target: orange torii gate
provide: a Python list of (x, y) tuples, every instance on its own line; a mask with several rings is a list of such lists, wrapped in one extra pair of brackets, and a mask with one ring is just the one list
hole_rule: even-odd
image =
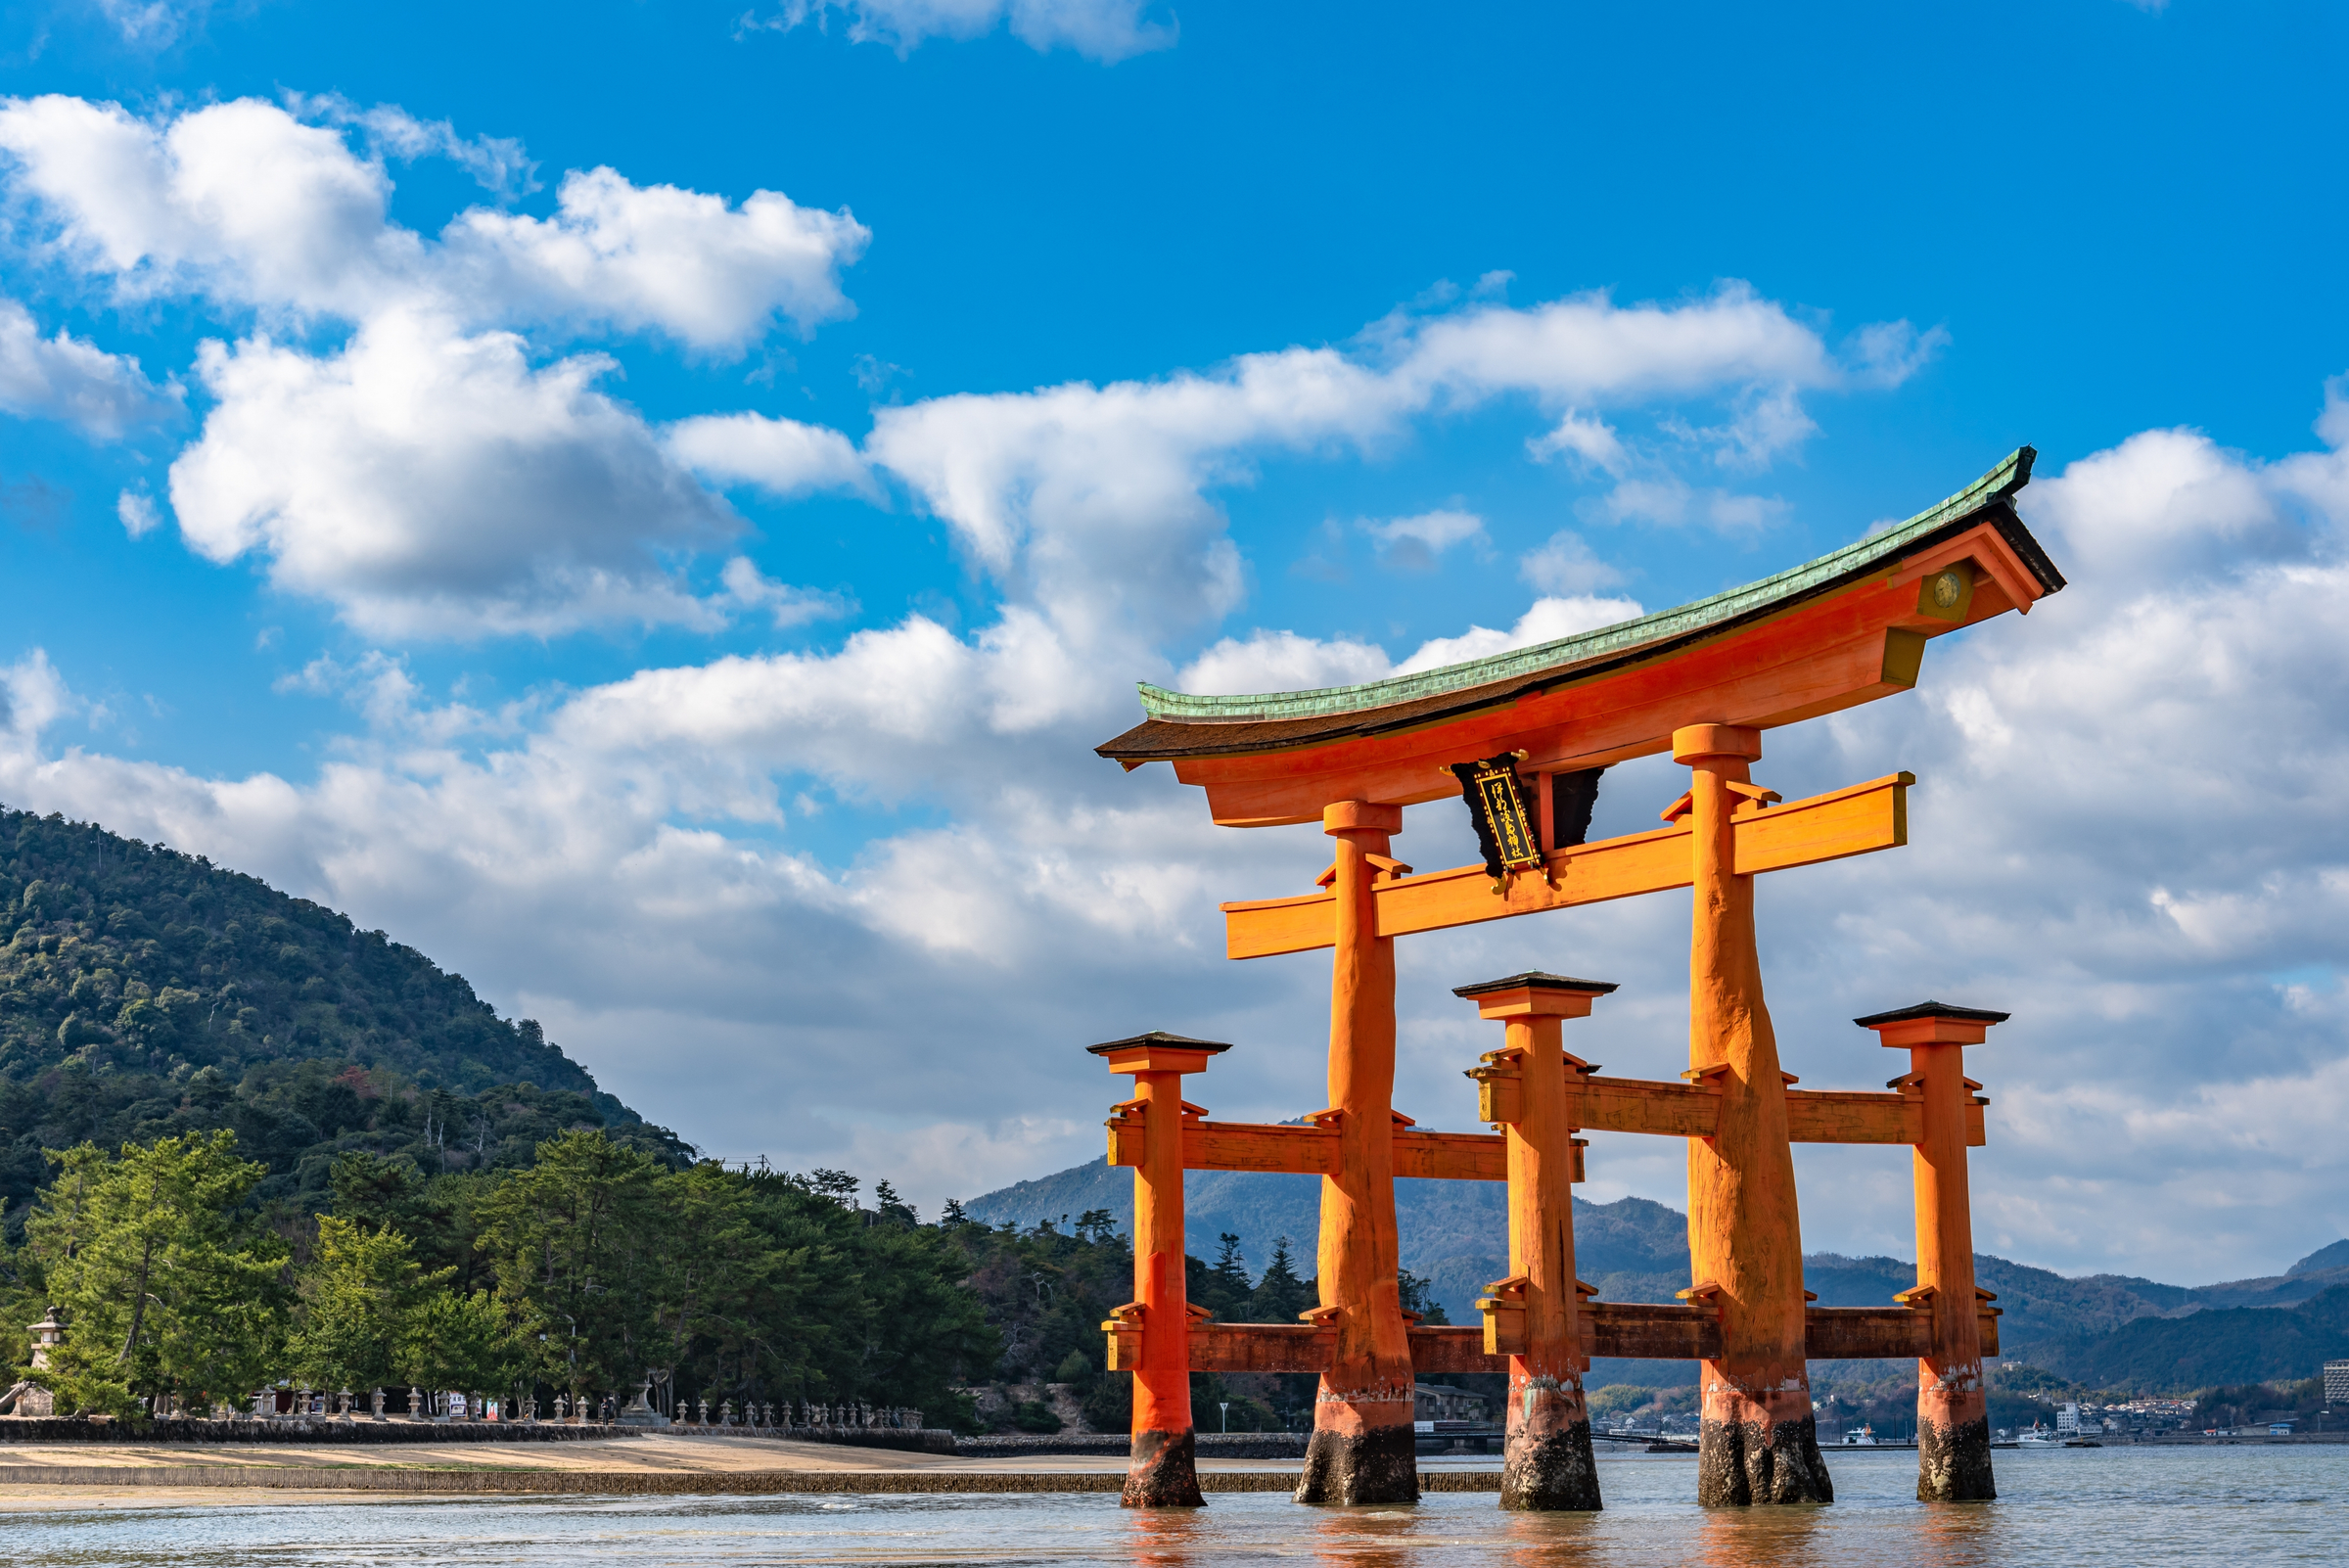
[[(1898, 526), (1762, 582), (1615, 626), (1450, 668), (1350, 687), (1255, 697), (1198, 697), (1142, 687), (1147, 720), (1097, 750), (1129, 768), (1167, 760), (1226, 826), (1320, 821), (1336, 850), (1318, 893), (1222, 905), (1234, 959), (1333, 948), (1328, 1105), (1297, 1126), (1221, 1125), (1181, 1098), (1182, 1080), (1227, 1046), (1156, 1033), (1092, 1048), (1137, 1085), (1110, 1123), (1110, 1161), (1136, 1168), (1135, 1298), (1107, 1321), (1110, 1368), (1135, 1374), (1129, 1505), (1198, 1503), (1187, 1379), (1192, 1370), (1313, 1371), (1320, 1383), (1299, 1501), (1373, 1504), (1417, 1498), (1411, 1392), (1415, 1373), (1504, 1369), (1511, 1379), (1503, 1506), (1598, 1507), (1581, 1378), (1591, 1356), (1687, 1357), (1703, 1362), (1699, 1496), (1704, 1502), (1828, 1501), (1832, 1487), (1816, 1444), (1807, 1360), (1914, 1355), (1919, 1362), (1919, 1497), (1966, 1500), (1993, 1495), (1979, 1360), (1997, 1346), (1996, 1312), (1973, 1283), (1964, 1149), (1984, 1142), (1982, 1106), (1958, 1057), (2005, 1015), (1929, 1002), (1857, 1021), (1912, 1058), (1884, 1093), (1803, 1091), (1782, 1069), (1762, 990), (1754, 925), (1754, 876), (1905, 844), (1907, 772), (1790, 803), (1751, 781), (1763, 731), (1913, 688), (1927, 640), (2057, 592), (2064, 580), (2012, 508), (2035, 455), (2025, 446), (1959, 494)], [(1562, 1020), (1586, 1015), (1612, 985), (1536, 972), (1459, 989), (1506, 1037), (1473, 1071), (1488, 1134), (1422, 1132), (1395, 1110), (1395, 937), (1691, 886), (1690, 1068), (1680, 1084), (1608, 1079), (1562, 1048)], [(1323, 1176), (1316, 1308), (1295, 1325), (1215, 1324), (1183, 1298), (1182, 1171), (1200, 1169), (1312, 1173)], [(1574, 1278), (1571, 1199), (1589, 1129), (1686, 1138), (1692, 1280), (1681, 1305), (1599, 1304)], [(1914, 1151), (1919, 1283), (1884, 1309), (1808, 1307), (1790, 1146), (1795, 1141), (1910, 1144)], [(1508, 1181), (1511, 1274), (1490, 1286), (1481, 1328), (1422, 1327), (1401, 1309), (1393, 1181), (1398, 1176)], [(1584, 843), (1599, 769), (1667, 750), (1690, 780), (1658, 830)], [(1486, 863), (1418, 876), (1389, 853), (1405, 807), (1457, 793), (1469, 800)]]

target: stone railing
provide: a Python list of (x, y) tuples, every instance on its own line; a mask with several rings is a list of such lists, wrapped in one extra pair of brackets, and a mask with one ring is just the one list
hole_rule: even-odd
[(905, 1407), (887, 1407), (850, 1402), (830, 1404), (797, 1402), (763, 1403), (696, 1400), (680, 1404), (668, 1431), (674, 1435), (771, 1439), (943, 1453), (956, 1453), (955, 1438), (949, 1430), (925, 1426), (923, 1412)]
[(796, 1402), (770, 1403), (722, 1401), (714, 1407), (707, 1399), (681, 1404), (671, 1421), (676, 1429), (684, 1431), (733, 1432), (779, 1437), (807, 1437), (825, 1434), (925, 1430), (923, 1411), (906, 1407), (882, 1407), (859, 1403), (814, 1404)]
[(416, 1388), (394, 1395), (379, 1388), (366, 1396), (296, 1385), (257, 1390), (243, 1407), (224, 1404), (193, 1409), (167, 1396), (157, 1396), (148, 1409), (128, 1418), (53, 1416), (46, 1419), (0, 1415), (0, 1442), (299, 1442), (357, 1443), (563, 1441), (633, 1436), (635, 1430), (613, 1419), (616, 1401), (561, 1398), (559, 1419), (539, 1420), (536, 1401), (487, 1416), (488, 1402), (477, 1394), (458, 1392), (431, 1394)]
[[(520, 1403), (461, 1390), (430, 1392), (413, 1386), (403, 1393), (379, 1388), (364, 1396), (294, 1384), (261, 1389), (252, 1396), (249, 1409), (215, 1408), (216, 1417), (246, 1420), (338, 1420), (448, 1423), (592, 1424), (630, 1424), (617, 1395), (558, 1394), (545, 1407), (534, 1396)], [(156, 1416), (194, 1414), (170, 1409), (167, 1397), (157, 1401)]]
[[(673, 1419), (651, 1408), (644, 1389), (623, 1407), (618, 1395), (558, 1394), (550, 1401), (491, 1401), (475, 1392), (376, 1389), (365, 1395), (294, 1384), (257, 1390), (243, 1408), (220, 1404), (207, 1411), (179, 1408), (168, 1396), (159, 1397), (146, 1416), (128, 1421), (59, 1421), (38, 1423), (80, 1435), (127, 1438), (132, 1430), (169, 1430), (192, 1439), (200, 1428), (242, 1434), (245, 1440), (338, 1439), (399, 1442), (420, 1439), (419, 1427), (433, 1427), (431, 1441), (621, 1436), (664, 1428), (677, 1435), (756, 1437), (945, 1453), (954, 1451), (951, 1432), (925, 1426), (922, 1410), (858, 1403), (694, 1401), (680, 1405)], [(0, 1435), (22, 1439), (32, 1421), (0, 1419)]]
[[(477, 1393), (410, 1389), (402, 1396), (379, 1388), (363, 1398), (346, 1389), (335, 1392), (298, 1385), (256, 1391), (249, 1412), (221, 1409), (217, 1414), (252, 1420), (344, 1420), (444, 1423), (610, 1424), (669, 1427), (687, 1433), (731, 1433), (792, 1438), (842, 1439), (848, 1435), (926, 1431), (922, 1410), (853, 1402), (822, 1403), (698, 1400), (681, 1404), (672, 1417), (652, 1411), (642, 1393), (623, 1407), (616, 1395), (557, 1394), (543, 1414), (539, 1400), (493, 1402)], [(167, 1400), (161, 1400), (155, 1415), (188, 1414), (169, 1409)], [(502, 1406), (495, 1417), (487, 1413), (491, 1402)]]

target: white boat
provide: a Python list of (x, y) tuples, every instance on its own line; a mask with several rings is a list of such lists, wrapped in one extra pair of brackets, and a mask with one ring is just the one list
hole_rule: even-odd
[(2017, 1446), (2023, 1448), (2054, 1448), (2062, 1446), (2057, 1435), (2047, 1430), (2035, 1422), (2033, 1427), (2017, 1434)]
[(1865, 1423), (1855, 1429), (1849, 1430), (1845, 1433), (1842, 1441), (1844, 1446), (1875, 1446), (1879, 1443), (1870, 1425)]

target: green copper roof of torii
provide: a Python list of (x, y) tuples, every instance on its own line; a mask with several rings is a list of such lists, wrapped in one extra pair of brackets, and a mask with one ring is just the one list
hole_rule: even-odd
[[(1471, 689), (1645, 645), (1677, 639), (1748, 617), (1904, 553), (1934, 531), (2007, 498), (2027, 484), (2036, 451), (2027, 445), (2017, 449), (1967, 487), (1911, 518), (1793, 569), (1693, 603), (1571, 636), (1433, 669), (1346, 686), (1293, 692), (1225, 696), (1185, 694), (1139, 682), (1142, 706), (1152, 719), (1185, 721), (1264, 721), (1359, 713)], [(2050, 592), (2064, 585), (2060, 573), (2026, 534), (2020, 541), (2028, 565)]]

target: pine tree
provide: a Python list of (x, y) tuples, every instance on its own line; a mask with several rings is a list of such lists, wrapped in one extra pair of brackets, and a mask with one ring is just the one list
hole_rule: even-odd
[(1432, 1281), (1404, 1268), (1399, 1268), (1398, 1275), (1400, 1305), (1405, 1312), (1420, 1314), (1422, 1322), (1429, 1325), (1448, 1325), (1450, 1320), (1445, 1308), (1434, 1299)]
[(280, 1279), (284, 1250), (241, 1206), (266, 1168), (239, 1159), (233, 1130), (160, 1139), (146, 1148), (128, 1144), (114, 1158), (89, 1143), (52, 1156), (62, 1171), (40, 1194), (26, 1226), (27, 1248), (43, 1268), (48, 1293), (66, 1323), (65, 1343), (50, 1364), (64, 1407), (128, 1415), (157, 1394), (171, 1394), (187, 1408), (201, 1409), (212, 1402), (238, 1402), (273, 1370), (286, 1316)]
[(1241, 1252), (1240, 1237), (1234, 1233), (1224, 1232), (1219, 1234), (1220, 1251), (1212, 1272), (1228, 1287), (1243, 1296), (1253, 1288), (1253, 1282), (1249, 1277)]
[(1284, 1235), (1275, 1239), (1272, 1257), (1247, 1300), (1247, 1321), (1288, 1323), (1297, 1321), (1299, 1314), (1316, 1305), (1315, 1292), (1296, 1274), (1292, 1259), (1290, 1238)]
[(295, 1374), (312, 1386), (365, 1391), (408, 1382), (415, 1373), (411, 1347), (420, 1315), (437, 1294), (443, 1295), (450, 1269), (428, 1274), (414, 1259), (408, 1237), (389, 1226), (370, 1230), (351, 1220), (321, 1215), (315, 1252), (297, 1282), (302, 1320), (288, 1347)]
[(402, 1380), (431, 1390), (484, 1393), (505, 1390), (527, 1371), (530, 1359), (506, 1303), (488, 1291), (478, 1291), (464, 1295), (442, 1289), (433, 1293), (409, 1318), (399, 1349)]
[(650, 1155), (617, 1145), (595, 1130), (575, 1130), (540, 1145), (534, 1167), (505, 1177), (477, 1204), (482, 1248), (495, 1263), (499, 1296), (529, 1310), (530, 1320), (520, 1331), (538, 1347), (539, 1375), (556, 1388), (593, 1391), (632, 1387), (650, 1361), (658, 1334), (655, 1294), (662, 1247), (695, 1242), (664, 1225), (655, 1184), (664, 1168)]

